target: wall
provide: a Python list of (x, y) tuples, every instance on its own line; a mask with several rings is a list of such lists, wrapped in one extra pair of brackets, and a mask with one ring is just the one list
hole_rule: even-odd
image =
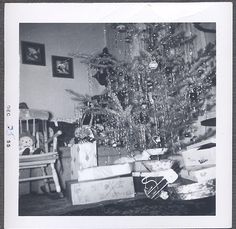
[(78, 51), (81, 53), (92, 54), (99, 52), (101, 52), (104, 47), (104, 24), (56, 24), (42, 23), (34, 24), (26, 23), (20, 25), (20, 41), (29, 41), (45, 44), (46, 66), (41, 66), (25, 64), (20, 64), (20, 102), (26, 102), (29, 108), (49, 110), (55, 119), (62, 119), (74, 118), (74, 108), (76, 103), (71, 100), (71, 96), (64, 89), (71, 89), (82, 94), (88, 93), (95, 94), (99, 94), (103, 88), (101, 88), (94, 78), (92, 81), (92, 90), (89, 91), (88, 73), (86, 65), (80, 63), (79, 59), (73, 57), (74, 71), (74, 79), (69, 79), (53, 77), (52, 73), (51, 58), (52, 55), (61, 56), (66, 56), (70, 53)]

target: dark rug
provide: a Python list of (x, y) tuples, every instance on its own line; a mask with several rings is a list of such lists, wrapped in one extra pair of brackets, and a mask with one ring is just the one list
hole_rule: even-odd
[(146, 199), (132, 200), (125, 202), (103, 205), (96, 207), (88, 209), (77, 210), (62, 215), (69, 216), (156, 216), (160, 215), (165, 216), (171, 216), (176, 215), (174, 216), (195, 215), (215, 215), (215, 197), (211, 197), (203, 199), (195, 200), (180, 201), (172, 200), (163, 200), (159, 199), (155, 200)]

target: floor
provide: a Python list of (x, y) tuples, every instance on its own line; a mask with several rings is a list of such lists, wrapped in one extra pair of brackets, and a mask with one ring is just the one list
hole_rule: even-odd
[(215, 215), (215, 198), (213, 197), (197, 200), (180, 201), (174, 200), (152, 200), (148, 199), (143, 195), (141, 194), (131, 199), (120, 200), (114, 201), (108, 201), (104, 203), (97, 204), (93, 204), (81, 206), (72, 206), (69, 200), (65, 197), (61, 199), (55, 192), (50, 194), (30, 194), (22, 196), (19, 200), (19, 215), (22, 216), (116, 216), (155, 215)]

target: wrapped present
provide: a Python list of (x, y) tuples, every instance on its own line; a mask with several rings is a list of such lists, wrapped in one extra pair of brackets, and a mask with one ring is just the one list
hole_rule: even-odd
[(153, 180), (157, 183), (161, 182), (163, 184), (161, 181), (163, 180), (163, 177), (167, 182), (168, 183), (172, 183), (176, 181), (178, 177), (178, 174), (174, 171), (171, 169), (167, 169), (169, 170), (165, 170), (153, 172), (132, 172), (133, 180), (134, 178), (134, 183), (135, 191), (138, 192), (144, 192), (145, 186), (145, 184), (149, 183)]
[(214, 166), (204, 166), (206, 167), (200, 166), (194, 166), (186, 169), (182, 169), (180, 173), (180, 175), (182, 178), (191, 180), (197, 182), (201, 182), (213, 179), (217, 178), (216, 177), (216, 167)]
[(152, 149), (148, 149), (144, 150), (151, 156), (155, 156), (154, 155), (156, 156), (165, 154), (168, 149), (166, 148), (156, 148)]
[(127, 163), (128, 164), (122, 164), (103, 166), (95, 167), (83, 169), (78, 171), (78, 181), (94, 180), (98, 179), (102, 179), (114, 177), (124, 175), (131, 174), (132, 170), (132, 165)]
[(86, 204), (97, 203), (103, 201), (119, 199), (131, 198), (135, 196), (134, 189), (133, 179), (130, 175), (129, 177), (119, 177), (107, 179), (97, 180), (85, 181), (81, 182), (75, 181), (71, 181), (67, 182), (67, 189), (69, 197), (70, 198), (73, 205), (82, 205)]
[(209, 180), (204, 182), (181, 185), (177, 186), (169, 187), (169, 191), (171, 194), (171, 199), (180, 200), (191, 200), (204, 198), (214, 196), (215, 194), (215, 179), (211, 180)]
[(214, 165), (216, 164), (216, 147), (212, 147), (208, 148), (193, 148), (186, 151), (183, 151), (182, 154), (185, 167), (197, 166)]
[(208, 147), (209, 149), (209, 146), (216, 146), (216, 139), (217, 138), (213, 137), (211, 138), (210, 138), (200, 142), (187, 146), (187, 150), (193, 149), (194, 148), (198, 148), (204, 146)]
[(172, 165), (174, 164), (174, 160), (164, 159), (166, 160), (152, 160), (138, 161), (134, 162), (133, 169), (134, 172), (153, 172), (163, 170), (171, 169)]
[(71, 178), (74, 179), (78, 179), (78, 170), (97, 166), (97, 157), (96, 142), (90, 143), (91, 142), (87, 142), (83, 143), (75, 144), (71, 147)]

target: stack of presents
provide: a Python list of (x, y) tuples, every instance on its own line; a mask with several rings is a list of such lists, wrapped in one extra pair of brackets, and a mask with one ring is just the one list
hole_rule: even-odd
[(120, 160), (110, 161), (110, 164), (99, 164), (97, 158), (98, 158), (97, 151), (96, 142), (91, 143), (87, 142), (73, 145), (68, 152), (68, 160), (62, 160), (62, 165), (64, 161), (64, 171), (60, 175), (62, 181), (62, 185), (66, 190), (67, 196), (71, 201), (73, 205), (80, 205), (96, 203), (104, 201), (132, 198), (139, 195), (152, 199), (162, 198), (163, 199), (180, 199), (184, 200), (204, 198), (215, 195), (215, 174), (216, 176), (215, 152), (216, 146), (214, 138), (194, 145), (189, 147), (178, 155), (170, 156), (165, 156), (165, 149), (155, 149), (145, 150), (142, 154), (130, 157), (120, 155)]

